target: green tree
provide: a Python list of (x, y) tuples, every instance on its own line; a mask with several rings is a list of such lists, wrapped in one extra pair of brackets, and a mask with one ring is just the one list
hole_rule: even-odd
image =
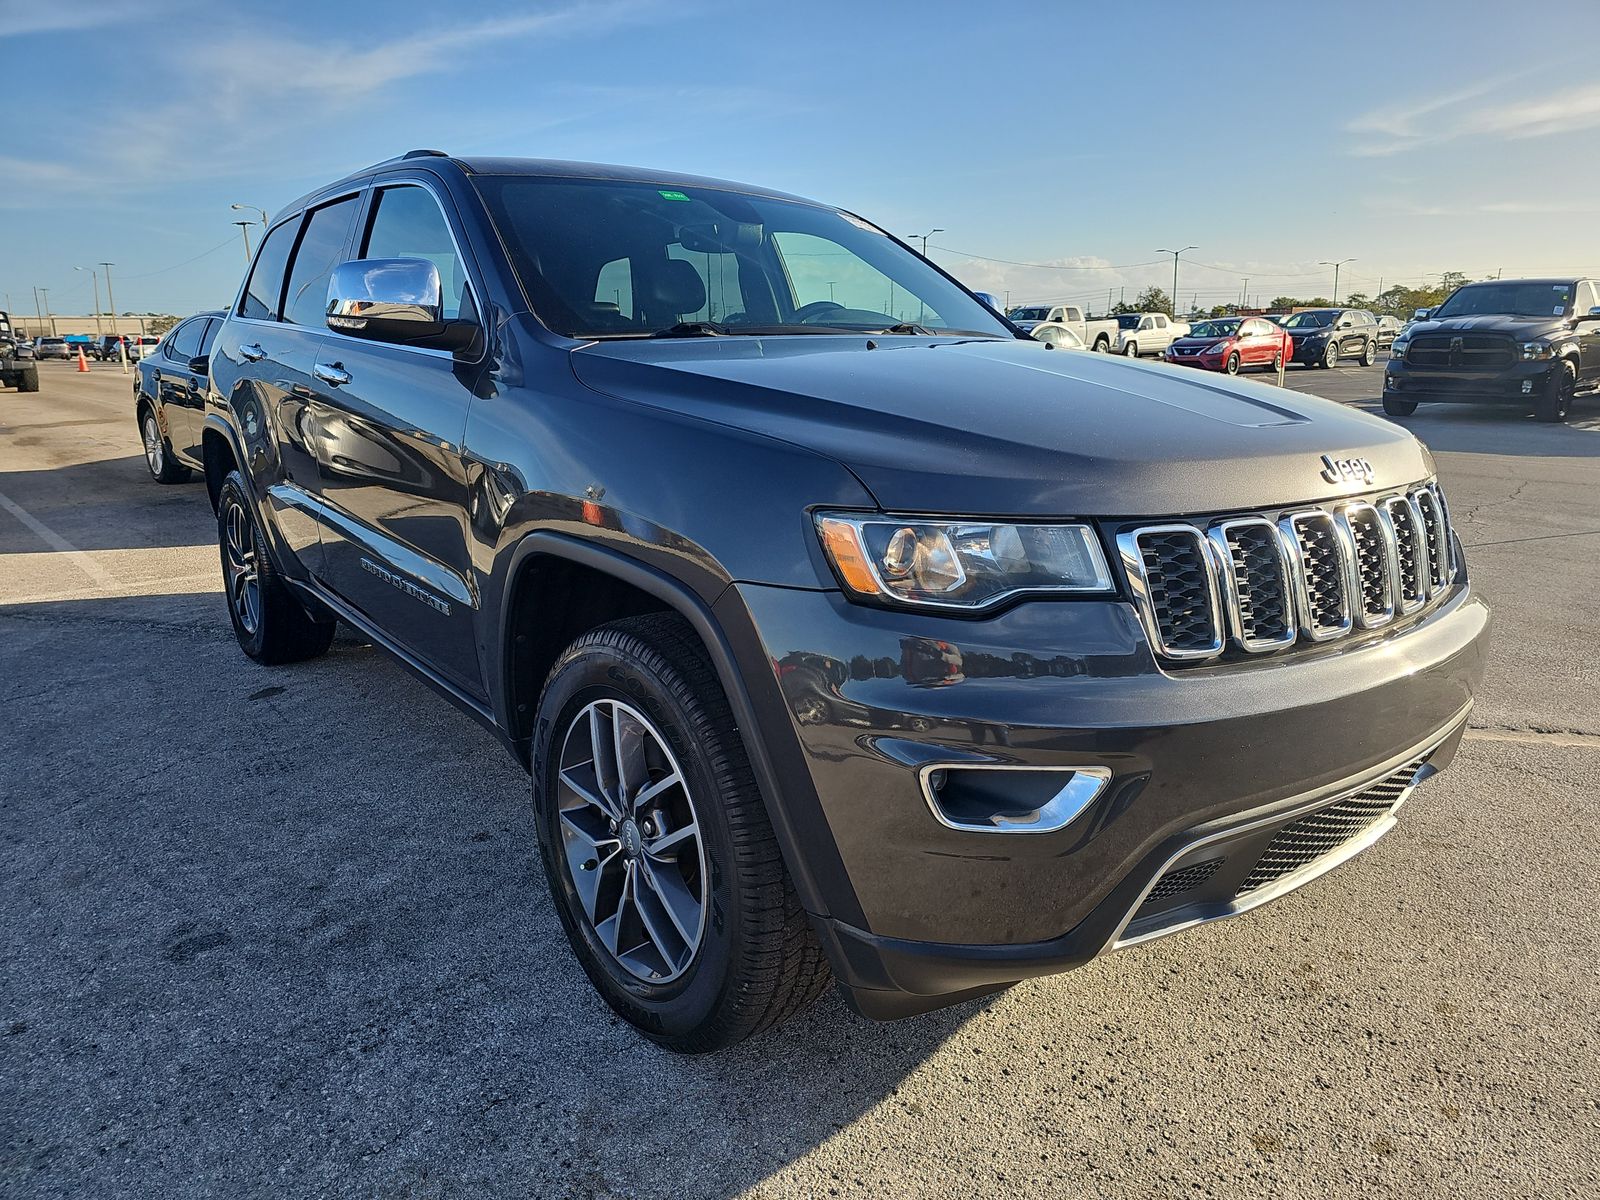
[(1170, 300), (1165, 292), (1159, 287), (1151, 286), (1142, 291), (1136, 299), (1133, 311), (1146, 312), (1158, 312), (1169, 313), (1173, 311)]
[(167, 332), (179, 323), (180, 318), (169, 315), (161, 315), (150, 318), (147, 324), (151, 334), (159, 336)]

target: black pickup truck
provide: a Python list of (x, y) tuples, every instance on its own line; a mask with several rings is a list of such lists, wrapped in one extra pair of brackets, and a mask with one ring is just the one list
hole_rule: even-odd
[(21, 337), (11, 324), (9, 314), (0, 310), (0, 387), (14, 387), (23, 392), (37, 392), (39, 388), (37, 363), (19, 348)]
[(1434, 310), (1418, 310), (1416, 321), (1395, 339), (1384, 378), (1383, 405), (1389, 416), (1410, 416), (1422, 402), (1510, 405), (1528, 408), (1543, 422), (1567, 421), (1576, 398), (1600, 391), (1600, 282), (1585, 278), (1556, 279), (1490, 280), (1462, 286)]
[(529, 770), (545, 874), (572, 949), (604, 999), (648, 1036), (679, 1051), (711, 1050), (775, 1023), (836, 979), (857, 1011), (882, 1018), (914, 1014), (1263, 904), (1330, 870), (1393, 827), (1399, 806), (1455, 753), (1482, 666), (1490, 611), (1473, 590), (1427, 448), (1381, 417), (1272, 387), (1049, 347), (1024, 336), (939, 268), (867, 220), (826, 205), (736, 183), (594, 164), (447, 156), (419, 150), (319, 188), (276, 216), (215, 339), (192, 441), (215, 507), (228, 608), (242, 650), (263, 664), (321, 655), (344, 620), (491, 729)]

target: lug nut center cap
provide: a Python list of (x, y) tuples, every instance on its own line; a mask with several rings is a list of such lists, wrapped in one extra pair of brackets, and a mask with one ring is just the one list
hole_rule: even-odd
[(630, 818), (623, 821), (619, 829), (618, 835), (621, 842), (623, 853), (629, 858), (637, 858), (643, 851), (643, 839), (639, 824)]

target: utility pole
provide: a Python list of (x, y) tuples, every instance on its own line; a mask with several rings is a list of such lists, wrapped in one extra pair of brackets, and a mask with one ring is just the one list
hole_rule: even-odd
[(1176, 318), (1176, 309), (1179, 272), (1179, 256), (1183, 253), (1199, 247), (1189, 245), (1177, 250), (1165, 249), (1158, 249), (1157, 253), (1172, 254), (1174, 259), (1173, 278), (1173, 289), (1170, 304), (1172, 317)]
[(1248, 293), (1249, 279), (1247, 276), (1244, 281), (1244, 286), (1241, 293), (1241, 307), (1248, 307)]
[(44, 320), (40, 306), (39, 288), (34, 285), (33, 290), (36, 308), (36, 319), (38, 324), (39, 332), (38, 336), (43, 336), (44, 324)]
[(1332, 302), (1335, 307), (1338, 303), (1338, 295), (1339, 289), (1338, 280), (1340, 267), (1349, 262), (1356, 261), (1355, 257), (1331, 262), (1322, 260), (1318, 265), (1326, 265), (1334, 267), (1334, 282)]
[(111, 332), (114, 337), (117, 333), (117, 314), (112, 287), (111, 268), (116, 264), (102, 261), (99, 265), (105, 269), (107, 277), (108, 301), (110, 310)]
[(75, 265), (74, 271), (80, 271), (89, 270), (93, 283), (95, 308), (94, 312), (97, 337), (103, 334), (101, 322), (101, 311), (98, 290), (98, 272), (93, 269)]
[(830, 295), (830, 302), (834, 302), (835, 298), (835, 287), (836, 281), (827, 281), (827, 286), (829, 287)]
[(248, 227), (254, 223), (253, 221), (243, 220), (232, 222), (240, 228), (243, 237), (247, 266), (252, 258), (252, 252), (248, 232)]
[(1108, 286), (1108, 296), (1106, 309), (1106, 313), (1109, 314), (1113, 306), (1112, 301), (1113, 288)]

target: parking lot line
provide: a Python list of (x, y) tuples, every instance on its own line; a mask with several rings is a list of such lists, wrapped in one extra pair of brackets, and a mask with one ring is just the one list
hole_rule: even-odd
[(98, 565), (93, 559), (39, 520), (4, 494), (0, 492), (0, 506), (10, 513), (51, 548), (63, 554), (87, 576), (102, 588), (113, 588), (116, 583), (112, 576)]

